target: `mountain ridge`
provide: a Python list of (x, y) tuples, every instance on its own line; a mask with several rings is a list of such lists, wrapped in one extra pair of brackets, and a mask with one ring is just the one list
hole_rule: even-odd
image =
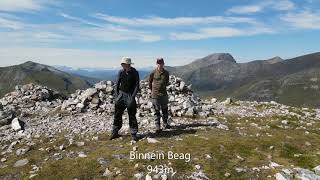
[[(259, 60), (243, 63), (239, 63), (231, 61), (222, 61), (211, 59), (211, 62), (219, 62), (209, 64), (207, 63), (208, 56), (198, 59), (196, 63), (201, 64), (200, 60), (204, 61), (203, 66), (199, 66), (195, 68), (182, 68), (185, 67), (192, 66), (191, 63), (184, 66), (168, 67), (168, 70), (173, 74), (181, 77), (187, 82), (192, 84), (196, 92), (203, 96), (214, 96), (224, 98), (230, 96), (242, 100), (253, 100), (264, 101), (277, 100), (284, 104), (293, 105), (320, 106), (320, 102), (316, 96), (320, 95), (316, 90), (320, 85), (318, 81), (316, 82), (304, 81), (304, 79), (310, 79), (315, 78), (320, 79), (320, 74), (316, 73), (320, 70), (320, 53), (318, 52), (284, 60), (277, 56), (273, 58), (265, 60)], [(296, 98), (302, 95), (309, 98), (304, 102), (303, 98)], [(290, 80), (291, 84), (286, 83)], [(296, 85), (300, 83), (300, 87)]]
[(73, 92), (78, 89), (82, 89), (90, 87), (92, 84), (83, 78), (61, 71), (53, 67), (31, 61), (27, 61), (21, 64), (5, 67), (0, 67), (0, 97), (7, 93), (13, 90), (16, 85), (32, 83), (44, 85), (55, 90), (57, 90), (65, 94), (69, 94)]

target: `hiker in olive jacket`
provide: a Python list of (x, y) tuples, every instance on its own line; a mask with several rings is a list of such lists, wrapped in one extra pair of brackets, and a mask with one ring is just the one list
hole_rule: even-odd
[(149, 76), (149, 88), (151, 89), (152, 95), (152, 101), (153, 107), (155, 111), (155, 116), (156, 132), (161, 132), (161, 127), (160, 120), (161, 118), (160, 109), (162, 113), (163, 125), (164, 129), (168, 129), (171, 127), (168, 123), (168, 96), (166, 88), (169, 84), (169, 72), (164, 69), (164, 59), (160, 58), (156, 60), (157, 67)]
[(110, 139), (114, 139), (120, 136), (118, 133), (122, 126), (122, 116), (126, 108), (129, 116), (129, 124), (131, 132), (132, 138), (134, 140), (140, 139), (137, 137), (138, 127), (136, 116), (137, 107), (136, 103), (135, 98), (139, 90), (139, 83), (140, 83), (138, 71), (135, 68), (131, 67), (131, 59), (127, 57), (124, 57), (121, 62), (123, 69), (119, 71), (116, 83), (115, 92), (116, 93), (115, 100), (115, 110), (112, 133)]

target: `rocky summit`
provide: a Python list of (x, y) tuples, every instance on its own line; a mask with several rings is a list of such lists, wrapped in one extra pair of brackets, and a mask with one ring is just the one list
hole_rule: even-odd
[[(64, 110), (75, 113), (86, 112), (92, 112), (100, 114), (106, 114), (111, 115), (114, 111), (114, 89), (113, 82), (109, 81), (102, 81), (102, 82), (95, 84), (94, 88), (90, 88), (86, 90), (79, 90), (75, 93), (70, 95), (72, 96), (69, 99), (64, 101), (61, 107), (63, 111)], [(180, 78), (174, 76), (170, 76), (170, 83), (171, 85), (167, 88), (169, 96), (169, 109), (171, 110), (172, 116), (187, 116), (192, 117), (196, 115), (206, 117), (213, 113), (212, 110), (213, 106), (204, 102), (202, 102), (200, 98), (193, 94), (191, 89), (191, 85), (187, 86), (185, 82)], [(149, 115), (152, 111), (152, 104), (150, 100), (151, 96), (151, 91), (148, 86), (148, 81), (142, 80), (140, 84), (141, 90), (136, 99), (139, 111), (138, 114), (139, 117), (143, 117)]]
[[(109, 141), (108, 137), (112, 127), (114, 108), (114, 83), (110, 81), (102, 81), (85, 90), (78, 90), (66, 98), (60, 93), (43, 86), (32, 84), (17, 86), (14, 91), (5, 95), (0, 101), (0, 179), (118, 179), (260, 179), (267, 179), (271, 178), (282, 179), (319, 179), (320, 151), (320, 109), (300, 108), (285, 105), (274, 102), (238, 101), (232, 98), (219, 102), (216, 98), (202, 99), (192, 92), (192, 87), (178, 77), (170, 76), (170, 84), (167, 88), (169, 97), (170, 123), (173, 127), (160, 133), (154, 133), (155, 128), (152, 104), (150, 100), (151, 94), (147, 81), (143, 80), (140, 83), (141, 90), (136, 98), (138, 106), (137, 118), (139, 125), (139, 134), (141, 141), (131, 141), (127, 114), (123, 115), (124, 125), (120, 131), (121, 137), (115, 140)], [(146, 159), (130, 159), (130, 151), (173, 155), (158, 160)], [(190, 159), (186, 162), (186, 155), (190, 155)], [(156, 168), (162, 166), (162, 171)]]

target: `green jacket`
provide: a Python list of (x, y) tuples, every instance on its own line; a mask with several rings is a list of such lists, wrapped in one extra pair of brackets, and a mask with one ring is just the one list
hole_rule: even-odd
[(167, 91), (166, 88), (169, 84), (169, 72), (165, 70), (164, 69), (161, 73), (159, 70), (155, 69), (149, 76), (149, 87), (152, 91), (152, 98), (156, 98), (161, 96), (165, 96), (167, 95)]

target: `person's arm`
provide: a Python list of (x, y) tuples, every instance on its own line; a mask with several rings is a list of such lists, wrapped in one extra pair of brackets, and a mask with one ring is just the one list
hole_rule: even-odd
[(120, 79), (122, 70), (119, 70), (116, 81), (115, 86), (115, 92), (117, 96), (119, 93)]
[(169, 72), (167, 70), (166, 77), (166, 86), (169, 86), (170, 85), (169, 76)]
[(151, 72), (150, 76), (149, 74), (149, 81), (148, 79), (149, 85), (149, 87), (152, 91), (152, 85), (154, 74), (154, 72)]
[(132, 94), (132, 97), (135, 97), (137, 94), (139, 90), (140, 86), (140, 80), (138, 71), (136, 71), (135, 73), (136, 79), (135, 77), (136, 81), (135, 88)]

